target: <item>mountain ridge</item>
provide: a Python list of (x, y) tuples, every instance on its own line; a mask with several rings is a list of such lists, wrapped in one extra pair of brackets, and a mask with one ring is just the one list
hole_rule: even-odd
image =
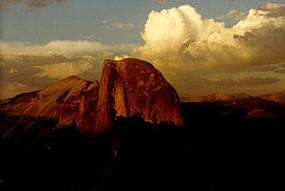
[(255, 96), (245, 93), (220, 93), (220, 92), (209, 94), (204, 95), (186, 96), (182, 97), (182, 101), (185, 102), (205, 102), (224, 101), (230, 101), (239, 100), (241, 99), (253, 97), (260, 98), (277, 102), (284, 103), (285, 101), (285, 90), (281, 91), (272, 93), (262, 94)]
[(263, 94), (259, 96), (262, 97), (262, 98), (278, 102), (282, 102), (285, 103), (285, 90), (281, 91), (269, 94)]
[[(15, 121), (11, 124), (11, 129), (20, 129), (18, 126), (25, 120), (23, 131), (29, 131), (30, 129), (37, 128), (36, 125), (41, 125), (36, 122), (36, 118), (42, 118), (48, 120), (58, 121), (56, 126), (52, 125), (50, 131), (55, 128), (59, 128), (62, 126), (69, 126), (75, 123), (80, 131), (93, 134), (94, 135), (109, 131), (112, 128), (114, 120), (118, 117), (126, 117), (139, 116), (144, 120), (152, 124), (167, 123), (171, 123), (178, 126), (183, 126), (183, 121), (180, 108), (180, 99), (174, 88), (169, 84), (163, 76), (154, 66), (147, 62), (137, 59), (130, 58), (117, 61), (105, 60), (100, 81), (89, 81), (81, 79), (73, 75), (58, 81), (43, 89), (37, 91), (21, 94), (9, 99), (0, 101), (0, 114), (4, 115), (5, 121)], [(29, 118), (34, 120), (28, 120), (23, 118)], [(13, 119), (17, 116), (18, 120)]]

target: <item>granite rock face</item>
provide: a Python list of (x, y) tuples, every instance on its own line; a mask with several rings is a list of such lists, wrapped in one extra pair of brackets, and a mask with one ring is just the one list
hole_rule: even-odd
[(106, 131), (112, 126), (111, 123), (118, 117), (122, 117), (127, 118), (133, 116), (140, 116), (147, 122), (154, 124), (165, 123), (170, 123), (179, 126), (183, 126), (183, 121), (181, 115), (179, 97), (175, 90), (166, 80), (161, 73), (150, 64), (141, 60), (128, 58), (120, 61), (105, 60), (100, 82), (100, 86), (98, 96), (98, 101), (96, 109), (96, 118), (94, 118), (93, 129), (97, 132)]
[(11, 121), (15, 121), (15, 116), (17, 116), (16, 123), (9, 123), (5, 131), (1, 130), (1, 137), (10, 134), (12, 129), (17, 128), (21, 122), (25, 121), (24, 127), (29, 130), (36, 123), (39, 118), (47, 120), (52, 120), (56, 122), (53, 128), (70, 125), (75, 123), (80, 131), (91, 133), (94, 135), (109, 131), (117, 117), (122, 117), (127, 118), (133, 116), (138, 116), (153, 124), (167, 123), (179, 126), (183, 126), (183, 122), (180, 107), (180, 101), (178, 95), (175, 90), (166, 80), (161, 73), (150, 64), (141, 60), (128, 58), (119, 61), (105, 60), (103, 69), (100, 81), (94, 81), (94, 82), (82, 80), (75, 76), (71, 76), (57, 82), (42, 90), (23, 94), (7, 100), (2, 100), (0, 104), (0, 114), (5, 116), (5, 120), (9, 121), (12, 115)]
[[(1, 123), (1, 134), (0, 138), (8, 136), (20, 128), (23, 132), (27, 133), (43, 127), (42, 131), (51, 130), (63, 126), (71, 125), (76, 117), (78, 110), (78, 106), (85, 92), (93, 86), (94, 82), (83, 80), (75, 76), (70, 76), (59, 81), (42, 90), (20, 94), (10, 99), (0, 101), (0, 113), (3, 120)], [(47, 121), (54, 121), (49, 126)]]

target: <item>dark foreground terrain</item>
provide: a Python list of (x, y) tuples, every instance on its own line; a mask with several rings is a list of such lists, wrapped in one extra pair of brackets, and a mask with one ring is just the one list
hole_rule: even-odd
[[(153, 126), (136, 117), (125, 119), (117, 119), (116, 128), (92, 141), (85, 135), (78, 132), (75, 124), (53, 131), (50, 135), (34, 138), (33, 134), (19, 142), (12, 139), (1, 141), (0, 148), (0, 190), (29, 190), (54, 191), (76, 190), (80, 191), (97, 190), (163, 190), (167, 189), (178, 190), (284, 190), (283, 178), (284, 168), (284, 129), (285, 119), (282, 115), (274, 118), (253, 117), (248, 118), (244, 115), (248, 112), (241, 108), (234, 109), (226, 104), (215, 102), (217, 103), (182, 103), (182, 109), (186, 127), (180, 128), (167, 125)], [(1, 115), (1, 125), (5, 124), (5, 116)]]
[(71, 191), (156, 190), (173, 190), (177, 191), (190, 190), (231, 190), (285, 190), (283, 182), (285, 105), (282, 100), (284, 92), (256, 97), (243, 94), (232, 96), (220, 94), (198, 98), (182, 104), (176, 91), (153, 65), (141, 60), (131, 58), (118, 61), (104, 60), (100, 81), (88, 81), (72, 76), (60, 80), (41, 90), (18, 95), (13, 98), (0, 101), (0, 191), (17, 191), (21, 190), (34, 191)]

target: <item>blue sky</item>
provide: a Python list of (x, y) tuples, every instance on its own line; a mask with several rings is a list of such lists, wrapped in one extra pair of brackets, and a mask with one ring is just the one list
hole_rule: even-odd
[[(246, 12), (251, 8), (255, 7), (265, 2), (264, 0), (187, 0), (169, 0), (165, 2), (159, 2), (155, 0), (68, 0), (58, 5), (53, 4), (43, 8), (28, 10), (24, 3), (20, 3), (11, 5), (8, 10), (1, 11), (1, 38), (5, 41), (24, 41), (42, 43), (53, 40), (75, 40), (90, 39), (110, 44), (127, 44), (132, 43), (137, 44), (142, 42), (140, 34), (143, 30), (143, 27), (149, 13), (154, 10), (159, 10), (173, 7), (185, 4), (189, 4), (195, 7), (199, 13), (206, 17), (215, 18), (226, 13), (231, 10), (238, 10)], [(110, 26), (111, 24), (117, 22), (130, 22), (134, 24), (133, 28), (126, 30), (120, 30)], [(229, 25), (233, 24), (234, 20), (226, 19)], [(108, 21), (109, 25), (104, 23)]]

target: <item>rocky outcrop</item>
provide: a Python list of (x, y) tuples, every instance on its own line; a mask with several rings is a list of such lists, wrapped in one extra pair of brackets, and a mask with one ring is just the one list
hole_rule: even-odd
[(81, 132), (86, 132), (90, 129), (86, 128), (91, 125), (89, 124), (92, 124), (96, 115), (96, 111), (95, 109), (97, 104), (98, 98), (99, 83), (100, 82), (96, 81), (90, 85), (84, 92), (81, 97), (78, 107), (77, 112), (75, 115), (76, 124), (78, 128)]
[[(76, 113), (78, 112), (78, 106), (85, 92), (96, 85), (96, 82), (86, 81), (79, 78), (75, 76), (71, 76), (61, 80), (42, 90), (18, 95), (16, 97), (6, 100), (1, 101), (0, 114), (4, 115), (4, 120), (2, 125), (7, 127), (11, 130), (4, 132), (6, 133), (1, 133), (1, 137), (6, 137), (15, 130), (18, 130), (15, 128), (23, 128), (22, 130), (26, 132), (32, 131), (36, 128), (43, 126), (47, 129), (46, 121), (52, 121), (50, 129), (62, 126), (66, 126), (71, 125), (76, 117)], [(46, 122), (41, 122), (44, 120)]]
[(75, 123), (80, 131), (84, 132), (88, 132), (96, 135), (100, 133), (108, 131), (112, 127), (114, 122), (117, 117), (122, 117), (126, 118), (134, 116), (138, 116), (153, 124), (168, 123), (179, 126), (183, 125), (180, 108), (180, 100), (175, 90), (155, 67), (144, 61), (136, 59), (124, 59), (120, 61), (105, 60), (100, 82), (96, 81), (94, 82), (82, 80), (75, 76), (71, 76), (55, 83), (48, 87), (42, 90), (34, 92), (22, 94), (10, 99), (1, 101), (0, 114), (7, 116), (17, 116), (17, 124), (27, 117), (31, 119), (30, 124), (24, 124), (27, 129), (31, 126), (35, 125), (35, 120), (38, 118), (57, 121), (56, 127), (67, 126)]
[(155, 67), (148, 63), (141, 60), (128, 58), (120, 61), (105, 60), (102, 75), (100, 81), (100, 87), (98, 97), (98, 102), (96, 110), (96, 118), (94, 123), (95, 127), (94, 128), (95, 132), (107, 130), (114, 119), (119, 116), (127, 118), (133, 116), (141, 116), (144, 120), (153, 124), (166, 123), (171, 123), (178, 126), (182, 126), (183, 124), (180, 108), (180, 100), (174, 88), (170, 85), (159, 71), (155, 69)]
[[(99, 89), (96, 89), (94, 95), (99, 94), (96, 96), (97, 104), (86, 102), (79, 108), (83, 108), (87, 111), (82, 112), (77, 120), (77, 125), (80, 129), (84, 129), (87, 131), (91, 131), (96, 134), (108, 131), (112, 127), (114, 122), (117, 117), (122, 117), (126, 118), (134, 116), (140, 116), (147, 122), (154, 124), (165, 123), (170, 123), (177, 126), (183, 126), (183, 121), (181, 115), (179, 98), (175, 90), (166, 80), (161, 73), (150, 64), (141, 60), (128, 58), (120, 61), (106, 60), (104, 61), (104, 65), (99, 84)], [(84, 124), (80, 122), (83, 117)]]
[(85, 91), (92, 87), (93, 83), (89, 81), (82, 80), (75, 76), (70, 76), (53, 84), (50, 86), (42, 90), (34, 92), (21, 94), (11, 99), (6, 100), (1, 102), (1, 106), (0, 111), (2, 113), (19, 116), (34, 117), (42, 117), (46, 119), (58, 119), (60, 124), (65, 125), (70, 125), (75, 117), (75, 113), (77, 112), (79, 102)]

